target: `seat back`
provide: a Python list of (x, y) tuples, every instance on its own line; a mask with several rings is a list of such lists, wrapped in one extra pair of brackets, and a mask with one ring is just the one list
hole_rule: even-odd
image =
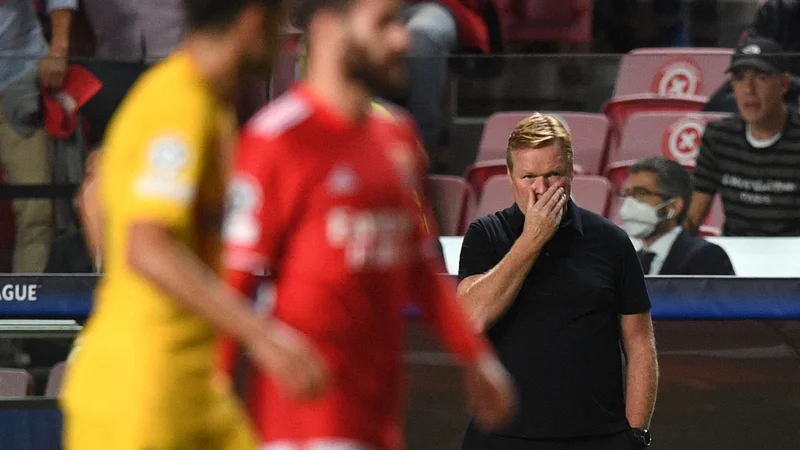
[(30, 375), (27, 371), (19, 369), (0, 369), (0, 397), (20, 397), (27, 396), (32, 386), (32, 379)]
[[(600, 173), (606, 147), (609, 125), (609, 121), (603, 114), (564, 112), (550, 112), (544, 111), (540, 114), (554, 116), (562, 122), (571, 135), (572, 139), (574, 163), (580, 166), (583, 171), (588, 174), (596, 174)], [(487, 121), (482, 134), (476, 162), (505, 159), (505, 154), (509, 138), (513, 130), (519, 122), (533, 114), (533, 112), (499, 112), (491, 115)]]
[(582, 176), (574, 176), (572, 183), (572, 197), (576, 204), (583, 208), (604, 216), (606, 215), (612, 192), (612, 185), (605, 177), (588, 175)]
[(610, 151), (610, 159), (612, 163), (620, 161), (633, 161), (643, 158), (650, 157), (663, 156), (677, 161), (684, 165), (694, 165), (699, 149), (702, 136), (708, 122), (725, 116), (725, 114), (711, 113), (659, 112), (636, 114), (631, 116), (621, 131), (621, 141), (618, 149)]
[(490, 177), (483, 185), (482, 193), (478, 200), (476, 208), (473, 210), (470, 222), (482, 216), (488, 215), (511, 206), (514, 202), (513, 191), (508, 178), (506, 175), (495, 175)]
[(48, 377), (45, 392), (45, 396), (50, 397), (57, 397), (60, 391), (66, 366), (66, 362), (60, 362), (53, 366)]
[(614, 97), (641, 94), (655, 94), (661, 96), (689, 96), (694, 95), (707, 97), (713, 94), (726, 80), (726, 72), (733, 49), (642, 49), (623, 56), (618, 76), (615, 84)]
[(456, 236), (461, 234), (470, 192), (467, 184), (461, 177), (444, 175), (430, 175), (426, 178), (425, 185), (427, 198), (430, 202), (437, 220), (440, 236)]

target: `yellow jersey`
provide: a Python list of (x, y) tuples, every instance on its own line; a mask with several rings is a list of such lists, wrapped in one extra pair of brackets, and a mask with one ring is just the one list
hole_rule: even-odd
[(211, 325), (198, 315), (185, 309), (147, 280), (132, 271), (126, 259), (131, 224), (139, 222), (154, 222), (169, 227), (176, 239), (217, 272), (221, 267), (221, 225), (223, 213), (228, 144), (235, 138), (236, 124), (232, 109), (218, 100), (201, 77), (189, 56), (179, 52), (156, 65), (136, 83), (117, 112), (108, 130), (100, 168), (100, 200), (104, 216), (104, 274), (95, 294), (94, 310), (81, 337), (81, 345), (69, 366), (61, 399), (66, 411), (77, 411), (84, 415), (107, 416), (131, 421), (150, 433), (177, 433), (206, 426), (220, 414), (228, 414), (229, 408), (217, 408), (228, 392), (214, 375), (215, 332)]

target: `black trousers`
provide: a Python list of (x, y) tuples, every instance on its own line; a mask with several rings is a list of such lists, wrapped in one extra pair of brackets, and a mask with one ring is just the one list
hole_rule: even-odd
[(628, 430), (608, 435), (577, 438), (538, 440), (501, 436), (483, 433), (471, 426), (467, 430), (461, 450), (640, 450), (640, 446)]

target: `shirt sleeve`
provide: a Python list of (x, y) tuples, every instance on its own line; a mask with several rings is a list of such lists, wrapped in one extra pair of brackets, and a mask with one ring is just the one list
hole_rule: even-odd
[(412, 297), (422, 312), (423, 318), (448, 351), (456, 356), (463, 364), (468, 365), (477, 361), (482, 354), (490, 348), (484, 338), (476, 334), (470, 326), (465, 312), (459, 302), (454, 284), (446, 272), (445, 268), (438, 256), (437, 238), (418, 227), (416, 231), (418, 250), (414, 263), (414, 274), (411, 280)]
[(619, 272), (617, 277), (616, 294), (616, 299), (617, 313), (622, 315), (643, 313), (650, 310), (651, 305), (641, 265), (632, 243), (628, 237), (621, 233), (618, 238), (621, 248), (620, 257)]
[(47, 9), (48, 13), (59, 10), (78, 10), (78, 0), (47, 0)]
[(275, 148), (278, 144), (275, 140), (245, 133), (237, 148), (235, 169), (228, 189), (227, 212), (223, 230), (225, 249), (225, 264), (228, 269), (252, 273), (270, 270), (283, 235), (285, 231), (286, 218), (293, 201), (289, 196), (290, 191), (285, 185), (292, 176), (288, 172), (280, 173), (280, 159), (272, 156), (282, 153)]
[(715, 194), (719, 187), (721, 180), (721, 173), (712, 147), (712, 143), (708, 132), (709, 128), (706, 128), (701, 143), (695, 169), (693, 174), (694, 188), (698, 191), (710, 194)]
[(499, 261), (496, 256), (484, 224), (479, 220), (475, 220), (468, 228), (463, 239), (460, 256), (458, 278), (461, 281), (471, 276), (486, 273), (494, 267)]
[(184, 108), (164, 103), (160, 108), (154, 108), (141, 128), (145, 135), (143, 148), (133, 149), (131, 158), (132, 180), (127, 208), (133, 221), (144, 221), (157, 222), (174, 230), (179, 230), (189, 226), (193, 219), (194, 205), (203, 171), (207, 163), (208, 149), (211, 143), (211, 130), (215, 130), (215, 125), (205, 113), (204, 105), (188, 105)]

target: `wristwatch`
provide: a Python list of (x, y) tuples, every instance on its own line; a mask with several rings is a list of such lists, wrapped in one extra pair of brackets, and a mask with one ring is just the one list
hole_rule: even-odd
[(650, 432), (646, 429), (642, 428), (632, 428), (631, 433), (634, 438), (643, 448), (648, 448), (651, 444), (651, 436)]

